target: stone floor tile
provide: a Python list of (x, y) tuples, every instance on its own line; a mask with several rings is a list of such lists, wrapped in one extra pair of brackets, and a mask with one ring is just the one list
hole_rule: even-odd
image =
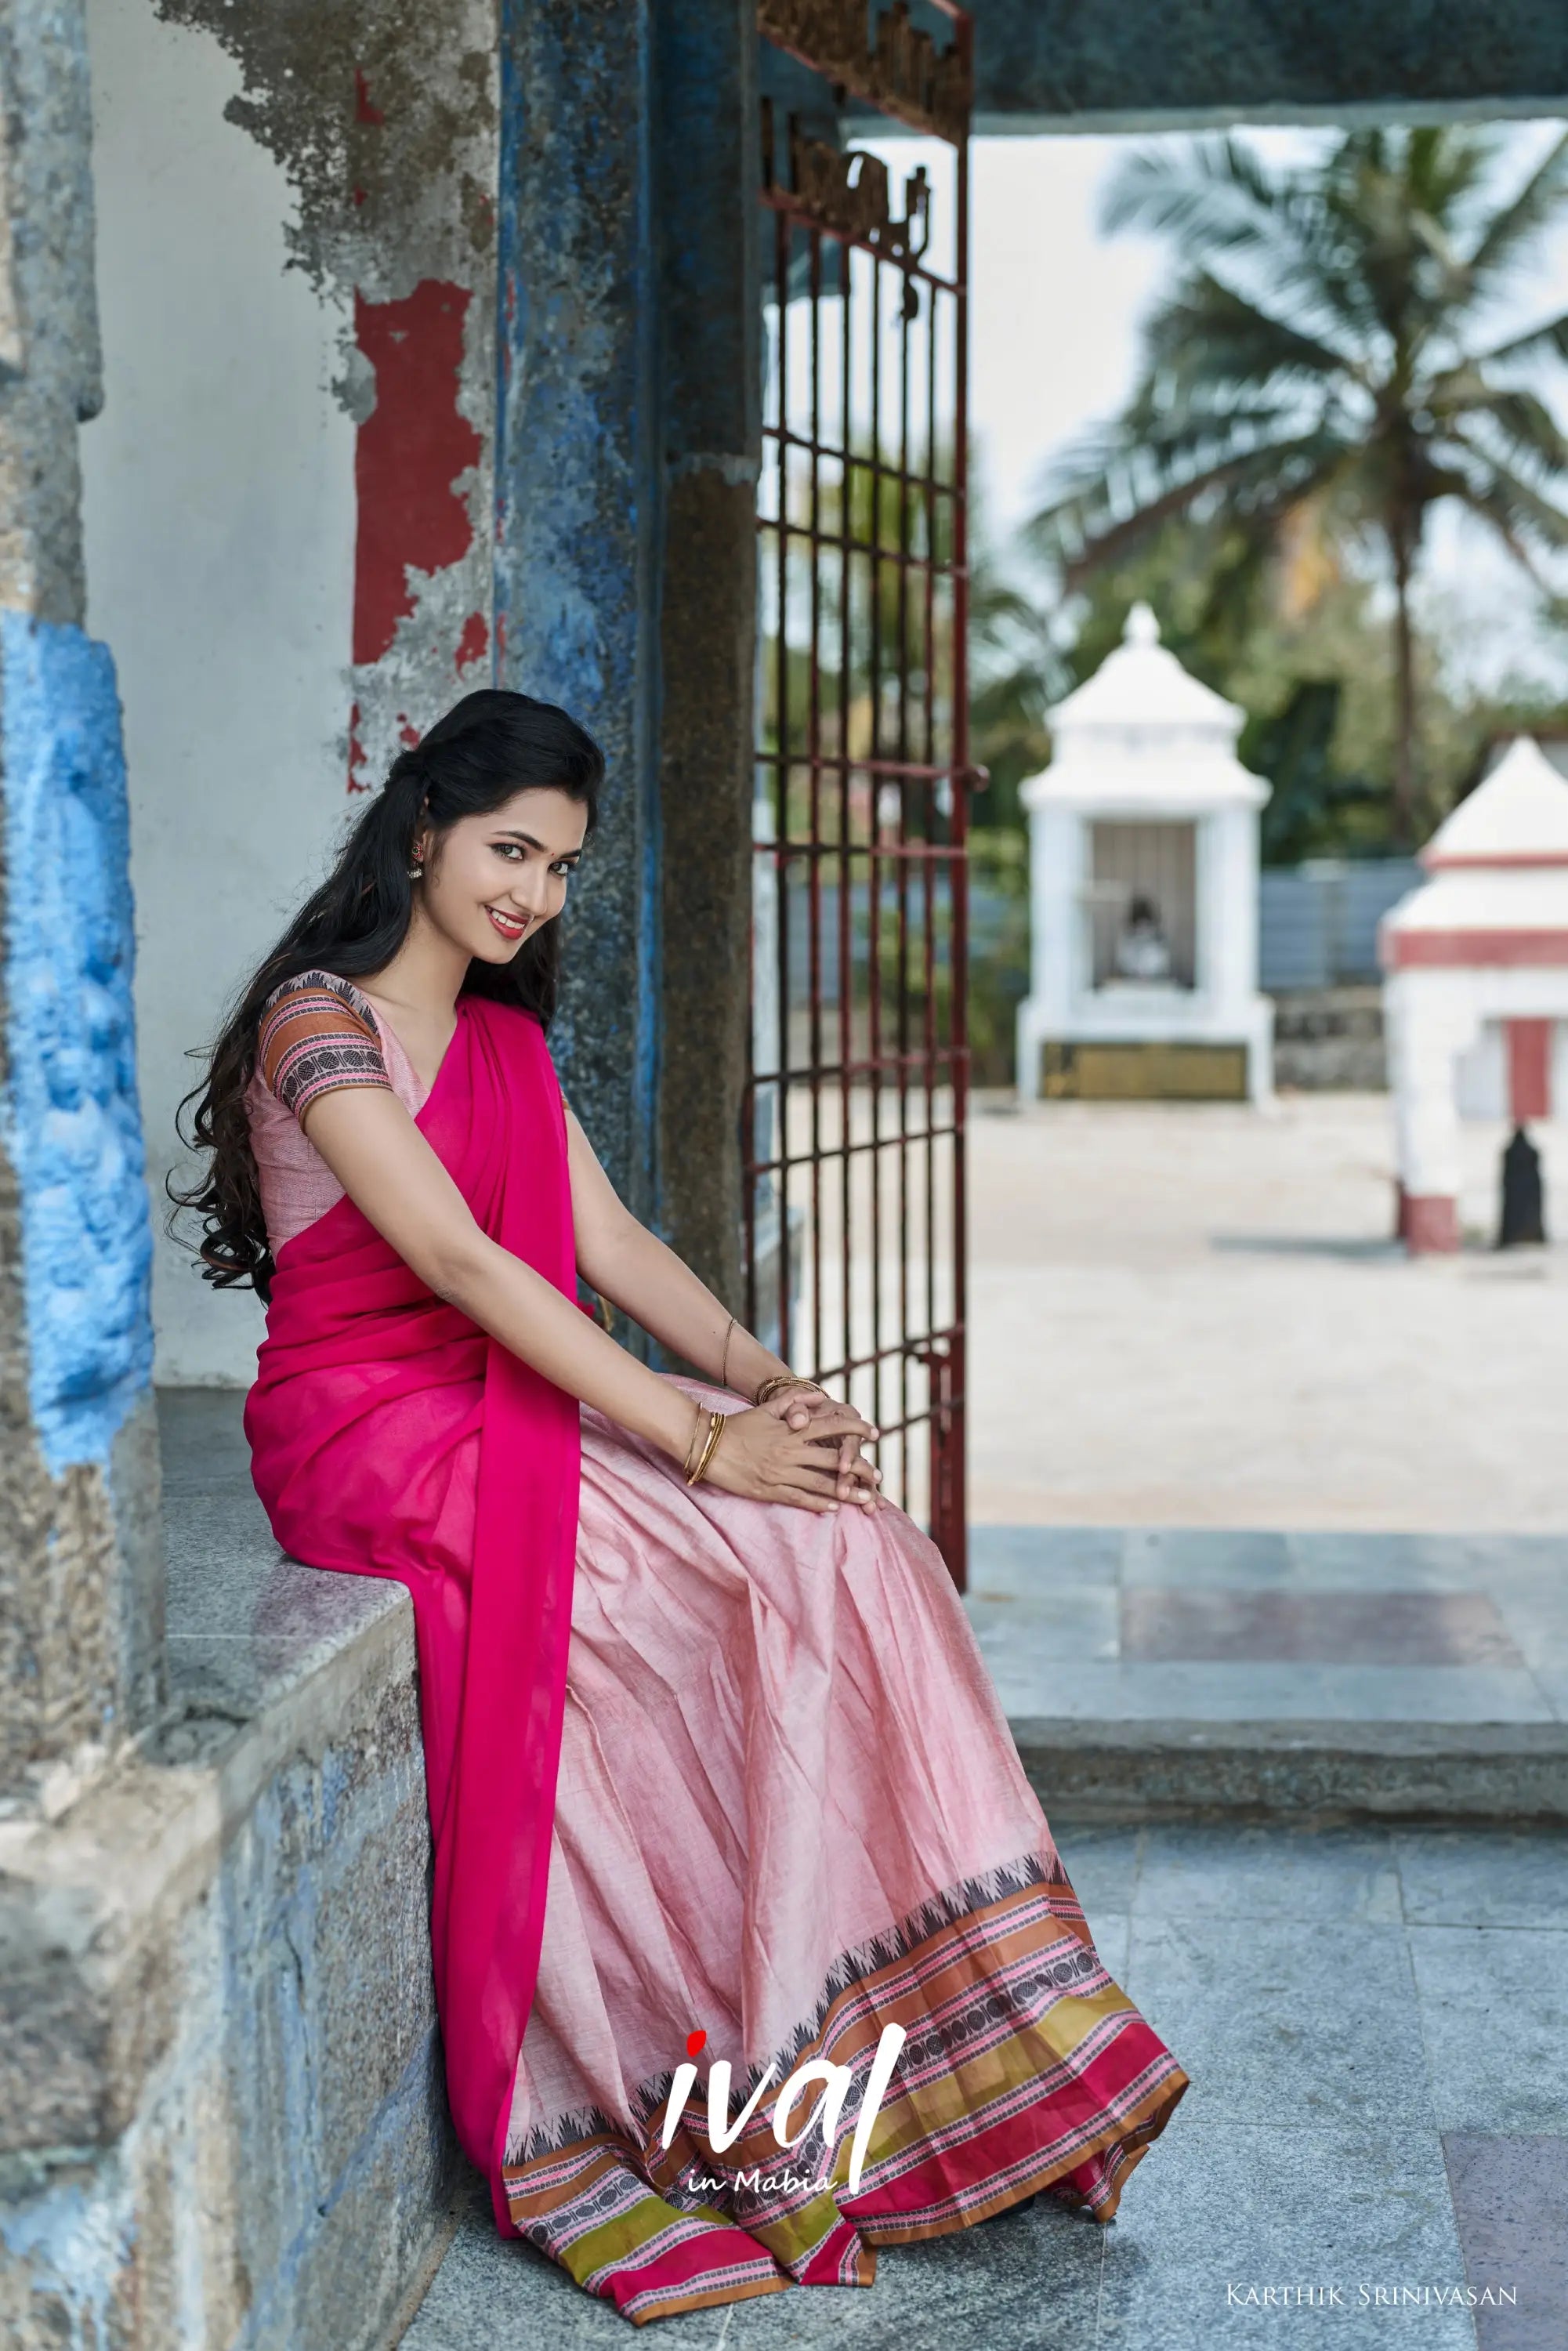
[(1032, 1716), (1075, 1719), (1120, 1719), (1124, 1714), (1123, 1669), (1118, 1662), (1087, 1660), (1069, 1661), (1036, 1653), (1005, 1653), (998, 1648), (988, 1655), (987, 1665), (1004, 1711), (1011, 1719)]
[[(990, 1665), (998, 1695), (1008, 1716), (1084, 1719), (1315, 1720), (1448, 1722), (1549, 1721), (1555, 1719), (1542, 1687), (1545, 1680), (1522, 1670), (1462, 1667), (1383, 1667), (1349, 1665), (1165, 1661), (1053, 1663), (998, 1656)], [(1563, 1677), (1563, 1710), (1568, 1715), (1568, 1676)]]
[(966, 1603), (980, 1649), (991, 1666), (1009, 1661), (1016, 1671), (1049, 1671), (1056, 1666), (1080, 1660), (1114, 1661), (1119, 1654), (1117, 1592), (1108, 1586), (1057, 1584), (1046, 1598), (1005, 1592), (989, 1579), (970, 1591)]
[(1560, 1677), (1568, 1677), (1568, 1594), (1523, 1598), (1505, 1593), (1495, 1595), (1499, 1614), (1515, 1647), (1529, 1668)]
[(1510, 2133), (1568, 2133), (1568, 1934), (1537, 1929), (1411, 1926), (1408, 1936), (1437, 2116), (1443, 2129)]
[(1120, 1825), (1078, 1820), (1067, 1813), (1048, 1810), (1048, 1823), (1072, 1885), (1092, 1920), (1099, 1909), (1130, 1910), (1138, 1878), (1145, 1831), (1137, 1825)]
[(1475, 2316), (1479, 2351), (1561, 2351), (1568, 2332), (1568, 2138), (1445, 2133), (1444, 2148), (1468, 2281), (1479, 2298)]
[[(1092, 2351), (1104, 2233), (1097, 2224), (1044, 2196), (1027, 2207), (948, 2238), (880, 2252), (876, 2283), (869, 2289), (800, 2289), (658, 2322), (656, 2340), (664, 2351), (783, 2351), (785, 2346), (827, 2345), (851, 2351)], [(499, 2240), (486, 2215), (476, 2209), (466, 2219), (413, 2325), (402, 2339), (402, 2351), (494, 2351), (497, 2345), (549, 2346), (550, 2351), (628, 2343), (627, 2323), (607, 2303), (592, 2301), (528, 2246)]]
[(1103, 1908), (1085, 1914), (1096, 1949), (1106, 1970), (1119, 1985), (1123, 1985), (1129, 1955), (1130, 1919), (1127, 1914)]
[(1481, 1828), (1396, 1828), (1392, 1839), (1402, 1886), (1404, 1917), (1412, 1924), (1554, 1929), (1568, 1933), (1568, 1828), (1546, 1825), (1528, 1831), (1512, 1831), (1500, 1825)]
[(1121, 1595), (1121, 1651), (1125, 1659), (1307, 1661), (1339, 1663), (1520, 1667), (1524, 1664), (1489, 1594), (1475, 1593), (1224, 1591), (1141, 1585), (1125, 1587)]
[(1346, 1590), (1440, 1591), (1472, 1589), (1488, 1580), (1478, 1575), (1471, 1547), (1465, 1541), (1413, 1534), (1349, 1531), (1296, 1531), (1285, 1534), (1293, 1587)]
[(1133, 1529), (1126, 1534), (1123, 1580), (1125, 1584), (1223, 1587), (1269, 1585), (1290, 1581), (1291, 1558), (1285, 1536), (1276, 1531), (1197, 1529)]
[(1074, 1585), (1114, 1586), (1120, 1582), (1124, 1538), (1121, 1528), (971, 1525), (968, 1541), (968, 1582), (972, 1591), (993, 1582), (1016, 1590), (1050, 1589), (1058, 1580)]
[(1535, 1670), (1534, 1678), (1551, 1709), (1553, 1719), (1568, 1721), (1568, 1667), (1543, 1667)]
[[(1360, 2297), (1405, 2284), (1454, 2290), (1463, 2277), (1439, 2141), (1431, 2127), (1277, 2127), (1223, 2116), (1189, 2119), (1190, 2095), (1134, 2177), (1110, 2234), (1099, 2313), (1098, 2351), (1223, 2351), (1228, 2346), (1332, 2344), (1336, 2351), (1386, 2351), (1389, 2345), (1410, 2345), (1413, 2351), (1475, 2351), (1469, 2310), (1456, 2306), (1376, 2306)], [(1340, 2306), (1261, 2306), (1234, 2298), (1270, 2287), (1339, 2291)]]
[(1134, 1917), (1124, 1987), (1191, 2079), (1182, 2112), (1202, 2122), (1268, 2120), (1290, 2131), (1311, 2125), (1435, 2126), (1409, 1958), (1403, 1929), (1351, 1922), (1342, 1916), (1209, 1917), (1189, 1912), (1179, 1917)]
[(1138, 1919), (1167, 1916), (1182, 1918), (1284, 1917), (1327, 1922), (1336, 1919), (1382, 1925), (1397, 1924), (1401, 1919), (1400, 1883), (1389, 1834), (1380, 1828), (1309, 1829), (1280, 1823), (1154, 1823), (1145, 1829), (1143, 1861), (1132, 1906)]

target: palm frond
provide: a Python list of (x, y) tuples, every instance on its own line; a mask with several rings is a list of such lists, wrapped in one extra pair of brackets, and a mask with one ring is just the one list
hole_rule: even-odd
[(1480, 232), (1468, 261), (1469, 277), (1477, 289), (1490, 290), (1561, 210), (1568, 194), (1568, 132), (1564, 132), (1554, 143), (1511, 200), (1492, 214)]
[(1523, 465), (1545, 481), (1562, 478), (1568, 471), (1568, 440), (1552, 410), (1539, 396), (1524, 389), (1482, 386), (1448, 407), (1434, 406), (1434, 413), (1451, 425), (1463, 423), (1476, 445), (1485, 446), (1503, 463)]
[(1256, 249), (1260, 245), (1273, 246), (1281, 232), (1281, 183), (1256, 151), (1233, 136), (1226, 135), (1179, 148), (1134, 149), (1109, 183), (1102, 204), (1101, 225), (1106, 235), (1134, 227), (1172, 237), (1179, 247), (1209, 253)]
[(1345, 444), (1335, 435), (1310, 433), (1294, 440), (1238, 447), (1171, 469), (1160, 480), (1151, 469), (1142, 476), (1106, 477), (1040, 513), (1026, 529), (1027, 540), (1035, 555), (1059, 567), (1068, 590), (1152, 537), (1167, 520), (1222, 499), (1227, 516), (1249, 535), (1272, 539), (1284, 515), (1303, 498), (1329, 486), (1345, 456)]
[(1568, 312), (1508, 339), (1476, 356), (1471, 364), (1479, 368), (1528, 364), (1549, 357), (1568, 360)]
[(1478, 446), (1463, 433), (1453, 436), (1457, 463), (1448, 480), (1448, 493), (1490, 523), (1518, 559), (1534, 573), (1532, 552), (1558, 555), (1568, 550), (1568, 516), (1534, 485), (1485, 445)]
[(1291, 381), (1331, 386), (1343, 379), (1366, 386), (1368, 378), (1361, 357), (1278, 317), (1260, 302), (1201, 269), (1193, 273), (1144, 323), (1145, 366), (1149, 372), (1161, 369), (1183, 385), (1224, 381), (1252, 392)]

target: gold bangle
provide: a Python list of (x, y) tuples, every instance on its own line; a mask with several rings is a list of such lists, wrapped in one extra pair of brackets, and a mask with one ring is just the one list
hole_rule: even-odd
[(720, 1446), (727, 1423), (727, 1416), (720, 1411), (716, 1416), (716, 1424), (710, 1442), (699, 1465), (697, 1483), (706, 1480), (710, 1471), (712, 1463)]
[(792, 1388), (809, 1389), (826, 1394), (820, 1382), (806, 1377), (788, 1373), (772, 1376), (762, 1383), (756, 1392), (753, 1399), (754, 1406), (761, 1406), (777, 1395)]
[(721, 1356), (720, 1383), (721, 1387), (727, 1388), (727, 1360), (731, 1338), (736, 1326), (737, 1317), (731, 1312), (727, 1326)]
[(707, 1471), (723, 1433), (726, 1416), (721, 1411), (715, 1410), (710, 1414), (706, 1439), (695, 1468), (688, 1474), (686, 1481), (691, 1487), (702, 1480)]
[(683, 1467), (687, 1482), (693, 1482), (695, 1463), (706, 1437), (711, 1435), (711, 1413), (701, 1406), (695, 1408), (694, 1426)]

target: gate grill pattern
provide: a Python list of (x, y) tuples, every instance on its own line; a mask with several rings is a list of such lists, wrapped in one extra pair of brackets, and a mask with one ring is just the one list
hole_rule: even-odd
[[(947, 141), (936, 162), (894, 177), (876, 157), (821, 143), (764, 103), (767, 362), (759, 509), (760, 611), (750, 1049), (744, 1116), (747, 1319), (798, 1366), (840, 1387), (881, 1428), (884, 1490), (928, 1524), (961, 1586), (965, 1541), (965, 1187), (967, 891), (966, 281), (970, 25), (964, 11), (930, 0), (953, 28), (944, 48), (912, 31), (902, 6), (874, 20), (869, 69), (852, 90)], [(820, 38), (824, 0), (763, 0), (763, 31), (815, 63), (791, 16)], [(839, 12), (864, 41), (864, 5)], [(832, 73), (853, 75), (844, 30)]]

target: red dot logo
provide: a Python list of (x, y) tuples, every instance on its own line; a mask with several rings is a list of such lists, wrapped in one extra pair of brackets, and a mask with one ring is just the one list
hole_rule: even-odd
[(692, 2031), (687, 2036), (685, 2045), (688, 2057), (695, 2059), (706, 2045), (707, 2035), (706, 2030)]

